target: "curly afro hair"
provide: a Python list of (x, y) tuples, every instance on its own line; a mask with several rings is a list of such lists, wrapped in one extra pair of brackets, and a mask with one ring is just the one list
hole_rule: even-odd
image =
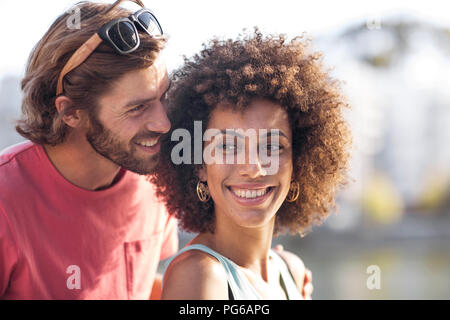
[[(169, 116), (172, 123), (172, 131), (178, 128), (186, 129), (194, 136), (194, 121), (203, 121), (203, 134), (207, 127), (209, 117), (219, 103), (226, 103), (238, 111), (243, 111), (256, 98), (267, 99), (280, 105), (287, 111), (293, 138), (293, 178), (299, 183), (301, 192), (297, 200), (291, 203), (285, 201), (277, 213), (274, 233), (286, 232), (303, 234), (315, 224), (320, 224), (335, 207), (335, 197), (338, 187), (346, 183), (351, 137), (349, 128), (343, 116), (344, 107), (348, 107), (337, 80), (332, 79), (322, 66), (320, 53), (308, 53), (309, 43), (301, 36), (288, 41), (284, 36), (263, 36), (257, 28), (250, 34), (241, 36), (236, 40), (220, 40), (216, 38), (205, 44), (203, 50), (189, 59), (185, 59), (185, 64), (173, 74), (173, 83), (169, 95)], [(171, 141), (171, 132), (162, 140), (161, 161), (151, 180), (156, 186), (157, 194), (165, 203), (169, 213), (177, 217), (181, 228), (190, 232), (214, 232), (214, 201), (202, 202), (197, 198), (196, 187), (199, 180), (197, 175), (200, 164), (174, 164), (171, 160), (171, 150), (178, 142)]]

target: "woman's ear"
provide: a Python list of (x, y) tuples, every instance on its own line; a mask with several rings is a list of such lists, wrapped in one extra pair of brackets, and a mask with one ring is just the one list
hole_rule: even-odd
[(59, 96), (55, 101), (55, 106), (59, 115), (64, 123), (65, 123), (70, 127), (75, 128), (80, 127), (83, 123), (83, 111), (79, 109), (73, 108), (73, 103), (71, 99), (65, 96)]
[(206, 170), (204, 165), (203, 165), (198, 169), (197, 174), (197, 175), (200, 181), (207, 181), (207, 177)]

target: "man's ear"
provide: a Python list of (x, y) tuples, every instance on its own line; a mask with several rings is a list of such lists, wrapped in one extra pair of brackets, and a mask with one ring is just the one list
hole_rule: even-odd
[(79, 109), (73, 108), (73, 103), (71, 99), (65, 96), (59, 96), (55, 101), (55, 106), (63, 122), (67, 124), (69, 127), (76, 128), (82, 126), (84, 121), (84, 115), (83, 111)]

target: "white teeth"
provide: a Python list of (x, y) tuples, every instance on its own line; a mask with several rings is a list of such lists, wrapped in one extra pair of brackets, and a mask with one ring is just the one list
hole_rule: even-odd
[(266, 194), (268, 190), (268, 188), (264, 189), (257, 189), (259, 190), (251, 189), (253, 190), (247, 189), (237, 189), (231, 188), (232, 192), (236, 195), (241, 198), (253, 198), (260, 197)]
[(152, 147), (158, 143), (158, 139), (154, 139), (156, 140), (150, 140), (138, 142), (138, 144), (146, 147)]

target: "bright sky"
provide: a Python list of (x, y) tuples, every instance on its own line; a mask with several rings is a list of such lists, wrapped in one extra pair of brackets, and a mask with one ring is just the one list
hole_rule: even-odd
[[(225, 1), (199, 0), (184, 1), (180, 0), (142, 0), (146, 5), (154, 11), (166, 33), (170, 38), (166, 53), (166, 59), (169, 71), (181, 63), (183, 53), (189, 56), (201, 49), (201, 44), (215, 35), (235, 37), (244, 28), (252, 28), (256, 25), (264, 31), (272, 33), (286, 33), (290, 35), (300, 34), (305, 31), (311, 36), (319, 35), (326, 32), (334, 32), (345, 26), (359, 21), (364, 22), (376, 16), (382, 21), (384, 16), (394, 13), (408, 13), (430, 20), (438, 24), (450, 27), (449, 5), (447, 1), (428, 0), (424, 1), (376, 0), (377, 1), (333, 0), (300, 1), (284, 0), (229, 0)], [(0, 57), (0, 78), (6, 73), (16, 73), (23, 72), (26, 61), (31, 50), (57, 16), (71, 7), (78, 0), (30, 0), (22, 1), (0, 0), (0, 10), (2, 17), (0, 24), (2, 43)], [(137, 5), (131, 4), (131, 8), (138, 9)]]

